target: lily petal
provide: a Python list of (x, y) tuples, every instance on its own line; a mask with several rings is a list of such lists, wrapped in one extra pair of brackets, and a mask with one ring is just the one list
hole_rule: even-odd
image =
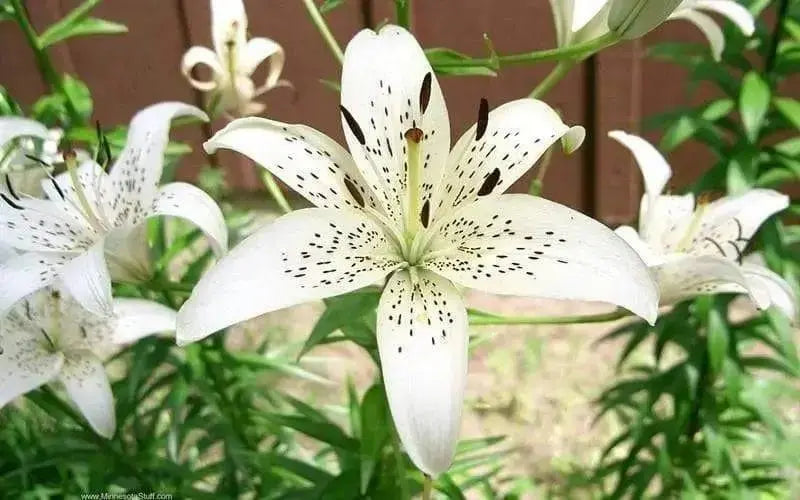
[(658, 303), (657, 289), (644, 263), (629, 245), (606, 226), (578, 212), (548, 200), (527, 195), (504, 195), (496, 198), (480, 200), (457, 211), (441, 224), (439, 234), (431, 244), (430, 257), (423, 266), (461, 285), (493, 293), (546, 297), (563, 299), (603, 301), (621, 306), (650, 321), (655, 321)]
[(238, 51), (245, 46), (248, 21), (244, 5), (242, 0), (212, 0), (210, 5), (211, 11), (212, 37), (215, 51), (223, 59), (228, 57), (228, 46), (231, 42)]
[(173, 310), (161, 304), (148, 300), (128, 298), (116, 298), (113, 303), (114, 313), (117, 319), (117, 323), (113, 335), (113, 342), (117, 344), (131, 343), (144, 337), (158, 333), (175, 331), (178, 314)]
[(603, 8), (608, 1), (609, 0), (572, 0), (574, 3), (571, 29), (574, 33), (578, 31), (589, 23)]
[(94, 232), (86, 223), (70, 213), (63, 210), (59, 204), (46, 200), (27, 198), (0, 201), (0, 238), (8, 244), (18, 249), (27, 251), (66, 252), (81, 250), (92, 244), (95, 238)]
[(17, 256), (17, 252), (10, 246), (1, 241), (0, 242), (0, 265), (4, 264), (7, 261)]
[(647, 200), (644, 196), (641, 202), (639, 227), (641, 236), (654, 248), (664, 253), (676, 251), (683, 242), (686, 234), (692, 224), (695, 207), (695, 197), (692, 193), (684, 195), (662, 195), (657, 197), (650, 207)]
[(662, 263), (663, 259), (647, 242), (643, 240), (634, 228), (630, 226), (619, 226), (614, 232), (633, 248), (642, 259), (647, 266), (653, 266)]
[(370, 185), (379, 186), (378, 191), (389, 218), (399, 225), (402, 220), (402, 211), (406, 204), (406, 131), (418, 127), (423, 133), (420, 148), (425, 165), (422, 171), (420, 206), (432, 198), (434, 187), (439, 186), (450, 145), (450, 123), (441, 89), (426, 56), (414, 37), (403, 28), (389, 25), (382, 28), (379, 33), (366, 29), (361, 31), (349, 43), (345, 52), (341, 85), (342, 123), (350, 150), (357, 165)]
[(60, 379), (68, 394), (90, 425), (100, 436), (110, 439), (115, 432), (116, 422), (113, 395), (102, 361), (90, 352), (85, 350), (68, 352), (61, 372)]
[(750, 288), (761, 287), (769, 297), (770, 304), (778, 309), (790, 319), (794, 324), (798, 319), (797, 298), (792, 288), (780, 275), (761, 265), (746, 262), (742, 264), (742, 271), (748, 283)]
[(694, 4), (694, 8), (712, 11), (721, 14), (737, 25), (742, 32), (747, 36), (751, 36), (755, 31), (755, 21), (753, 15), (746, 8), (735, 1), (729, 0), (696, 0)]
[(53, 283), (57, 278), (60, 271), (70, 260), (73, 256), (72, 254), (53, 252), (27, 252), (11, 258), (0, 265), (0, 274), (3, 278), (0, 282), (0, 318), (4, 315), (11, 307), (24, 297)]
[(688, 298), (700, 295), (726, 293), (749, 293), (753, 301), (758, 308), (763, 309), (769, 306), (770, 302), (768, 293), (759, 286), (753, 288), (742, 272), (740, 266), (736, 263), (721, 257), (708, 255), (698, 256), (679, 254), (660, 265), (652, 268), (660, 289), (662, 305), (670, 304)]
[(607, 133), (609, 137), (617, 141), (631, 151), (642, 174), (646, 193), (652, 203), (658, 196), (662, 194), (668, 181), (672, 176), (672, 170), (663, 155), (650, 143), (641, 137), (618, 130)]
[(702, 32), (709, 42), (712, 54), (715, 60), (720, 60), (725, 44), (725, 40), (723, 32), (713, 19), (709, 16), (698, 11), (690, 9), (682, 9), (673, 13), (669, 19), (683, 19), (691, 22)]
[[(69, 172), (65, 172), (52, 179), (48, 178), (42, 180), (41, 185), (42, 189), (55, 207), (56, 212), (63, 217), (73, 219), (75, 224), (79, 224), (85, 227), (84, 231), (93, 235), (97, 235), (99, 231), (98, 226), (104, 226), (115, 219), (117, 205), (111, 198), (114, 191), (110, 176), (91, 158), (79, 164), (75, 177), (81, 192), (80, 196), (73, 183), (73, 177)], [(83, 203), (84, 198), (89, 207), (91, 213), (87, 213)]]
[(182, 344), (201, 339), (219, 330), (262, 314), (304, 302), (339, 295), (374, 283), (402, 265), (391, 241), (379, 223), (357, 211), (313, 208), (295, 211), (258, 230), (221, 259), (199, 282), (190, 298), (178, 313), (177, 341)]
[(0, 382), (0, 408), (19, 396), (24, 394), (51, 381), (58, 375), (63, 363), (63, 357), (60, 353), (52, 352), (45, 348), (46, 340), (42, 338), (40, 333), (24, 327), (20, 321), (15, 321), (13, 317), (0, 319)]
[(332, 139), (318, 131), (302, 125), (291, 125), (260, 118), (244, 118), (232, 121), (203, 145), (207, 153), (213, 153), (219, 149), (230, 149), (245, 155), (274, 174), (316, 206), (323, 208), (357, 208), (366, 204), (380, 211), (380, 206), (368, 184), (360, 173), (349, 153)]
[(577, 149), (586, 133), (582, 127), (568, 127), (554, 110), (544, 102), (532, 99), (521, 99), (504, 104), (488, 114), (488, 121), (474, 125), (457, 142), (447, 160), (447, 167), (440, 198), (434, 207), (439, 217), (462, 205), (483, 197), (504, 192), (520, 177), (533, 166), (549, 147), (565, 135), (571, 137), (570, 145), (572, 150)]
[(378, 310), (377, 337), (384, 381), (392, 416), (402, 442), (415, 465), (429, 475), (435, 476), (447, 470), (452, 460), (458, 439), (467, 373), (467, 353), (468, 339), (466, 310), (460, 295), (452, 283), (427, 271), (413, 272), (401, 269), (391, 277), (382, 295)]
[[(181, 70), (183, 75), (195, 89), (205, 92), (213, 90), (217, 88), (221, 79), (225, 78), (224, 72), (225, 70), (220, 63), (217, 55), (211, 50), (205, 47), (195, 46), (189, 49), (183, 56), (181, 64)], [(199, 65), (205, 65), (211, 70), (211, 76), (209, 80), (199, 80), (194, 78), (192, 74), (193, 69)]]
[(176, 182), (165, 185), (160, 188), (150, 216), (162, 215), (180, 217), (194, 224), (203, 231), (207, 237), (214, 252), (219, 256), (223, 255), (228, 249), (228, 235), (227, 228), (223, 214), (215, 200), (202, 190), (187, 183)]
[(116, 282), (139, 283), (149, 280), (153, 275), (153, 265), (147, 231), (147, 224), (139, 224), (132, 227), (124, 227), (113, 230), (106, 236), (105, 245), (105, 257), (112, 280)]
[(64, 285), (72, 296), (91, 313), (105, 317), (110, 316), (113, 311), (112, 304), (111, 279), (104, 255), (104, 242), (100, 241), (84, 252), (78, 255), (66, 264), (59, 273)]
[(768, 189), (754, 189), (737, 196), (724, 197), (698, 209), (702, 211), (697, 230), (692, 234), (688, 252), (695, 255), (720, 255), (729, 259), (741, 260), (742, 254), (749, 241), (766, 219), (788, 207), (790, 199), (787, 195)]
[(130, 123), (125, 147), (112, 168), (110, 175), (115, 197), (113, 204), (118, 207), (116, 225), (126, 222), (133, 224), (140, 222), (152, 204), (162, 174), (164, 151), (168, 142), (171, 119), (182, 116), (192, 116), (205, 121), (209, 120), (207, 115), (196, 107), (177, 102), (162, 102), (145, 108), (137, 113)]
[(0, 117), (0, 149), (14, 139), (21, 137), (36, 137), (45, 140), (49, 138), (49, 129), (37, 121), (21, 117), (13, 116)]
[(282, 47), (277, 43), (269, 38), (256, 38), (249, 39), (242, 55), (241, 70), (250, 76), (263, 61), (269, 60), (269, 67), (264, 85), (255, 90), (255, 94), (259, 95), (268, 90), (278, 85), (279, 79), (282, 72), (285, 61), (285, 53)]

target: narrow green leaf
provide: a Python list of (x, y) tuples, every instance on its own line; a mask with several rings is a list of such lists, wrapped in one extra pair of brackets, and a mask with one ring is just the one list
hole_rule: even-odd
[(780, 112), (783, 117), (799, 130), (800, 130), (800, 101), (787, 97), (775, 98), (773, 102), (776, 109)]
[(765, 118), (767, 113), (771, 97), (771, 92), (769, 86), (762, 76), (755, 72), (750, 72), (744, 77), (739, 98), (739, 109), (744, 127), (748, 138), (751, 143), (756, 143), (758, 139)]
[(380, 297), (380, 292), (368, 290), (355, 292), (326, 300), (326, 309), (317, 322), (305, 343), (298, 357), (302, 356), (332, 333), (346, 326), (360, 323), (362, 318), (368, 313), (376, 310)]
[(707, 333), (708, 351), (711, 369), (714, 374), (720, 373), (727, 354), (729, 342), (729, 334), (726, 322), (721, 312), (718, 308), (714, 308), (709, 311), (707, 327)]
[(360, 469), (361, 475), (360, 492), (365, 494), (379, 459), (383, 447), (389, 437), (388, 408), (383, 386), (374, 385), (366, 392), (361, 405), (361, 430)]

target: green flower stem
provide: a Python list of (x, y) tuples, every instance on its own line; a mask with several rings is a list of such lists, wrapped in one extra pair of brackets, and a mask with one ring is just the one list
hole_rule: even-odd
[(324, 40), (340, 65), (343, 63), (343, 53), (341, 48), (333, 35), (319, 10), (312, 0), (302, 0), (312, 21), (318, 29)]
[(530, 94), (529, 97), (537, 99), (541, 99), (546, 94), (567, 75), (578, 62), (571, 60), (565, 60), (559, 62), (556, 66), (540, 83)]
[(63, 81), (60, 75), (57, 73), (46, 49), (42, 47), (39, 41), (39, 37), (31, 23), (28, 17), (27, 12), (21, 0), (8, 0), (14, 12), (14, 18), (21, 29), (33, 53), (38, 68), (43, 78), (48, 84), (53, 92), (60, 94), (65, 98), (66, 107), (71, 119), (78, 124), (82, 121), (80, 115), (63, 87)]
[(423, 482), (423, 487), (422, 500), (430, 500), (432, 491), (432, 480), (430, 476), (426, 475), (425, 474)]
[(395, 461), (397, 478), (399, 489), (399, 496), (400, 500), (407, 500), (411, 498), (407, 486), (405, 477), (406, 475), (405, 466), (401, 450), (400, 440), (394, 424), (391, 433), (392, 438), (391, 443)]
[(262, 175), (262, 180), (270, 194), (281, 210), (285, 214), (291, 212), (292, 209), (285, 196), (282, 190), (281, 190), (272, 174), (268, 170), (263, 170)]
[(568, 324), (583, 324), (609, 322), (628, 317), (630, 313), (623, 309), (619, 308), (611, 312), (592, 315), (560, 316), (500, 316), (481, 312), (471, 311), (470, 316), (470, 325), (475, 326), (498, 325), (545, 325)]
[(398, 25), (410, 30), (411, 28), (411, 4), (412, 0), (395, 0), (396, 14), (396, 22)]
[[(88, 424), (83, 417), (79, 415), (66, 403), (53, 392), (50, 388), (45, 386), (39, 392), (49, 403), (57, 407), (90, 436), (98, 446), (126, 467), (126, 469), (140, 481), (143, 487), (154, 492), (155, 487), (150, 481), (125, 455), (121, 453), (112, 445), (110, 441), (98, 435)], [(28, 398), (47, 412), (49, 413), (49, 408), (40, 405), (36, 398)]]
[(491, 69), (497, 61), (502, 65), (509, 65), (526, 64), (535, 62), (573, 60), (580, 61), (601, 50), (618, 42), (620, 37), (612, 33), (610, 33), (589, 41), (559, 48), (508, 55), (499, 55), (495, 58), (470, 59), (437, 64), (436, 67), (449, 68), (468, 66), (484, 66)]

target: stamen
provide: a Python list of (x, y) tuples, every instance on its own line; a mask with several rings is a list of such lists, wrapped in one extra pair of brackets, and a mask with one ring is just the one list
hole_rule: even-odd
[(362, 208), (365, 206), (364, 198), (355, 185), (349, 179), (345, 178), (344, 181), (345, 186), (350, 194), (354, 199), (358, 205)]
[(359, 125), (351, 114), (344, 106), (340, 105), (340, 110), (342, 113), (348, 126), (353, 134), (361, 145), (365, 145), (366, 141), (365, 136)]
[(97, 230), (103, 230), (104, 227), (92, 209), (92, 207), (88, 200), (81, 184), (80, 179), (78, 174), (77, 157), (76, 153), (72, 149), (67, 149), (63, 154), (64, 158), (73, 188), (77, 196), (81, 211), (88, 222)]
[(421, 169), (422, 165), (421, 158), (421, 148), (420, 144), (424, 136), (423, 130), (417, 128), (411, 128), (406, 131), (404, 135), (407, 143), (407, 187), (406, 224), (405, 224), (407, 244), (412, 243), (420, 225), (420, 199)]
[(476, 132), (476, 136), (475, 140), (478, 141), (482, 138), (486, 131), (488, 126), (488, 101), (483, 97), (480, 102)]
[(6, 173), (5, 180), (6, 186), (9, 193), (14, 199), (19, 201), (21, 199), (20, 198), (15, 191), (12, 184), (10, 180), (10, 176)]
[(423, 227), (427, 228), (429, 223), (430, 211), (430, 200), (426, 200), (422, 208), (420, 215), (420, 219)]
[(27, 154), (25, 154), (25, 157), (33, 161), (34, 161), (42, 166), (47, 167), (51, 167), (53, 166), (43, 160), (33, 155)]
[(420, 109), (420, 113), (423, 114), (425, 113), (430, 101), (431, 95), (432, 74), (428, 72), (423, 79), (420, 91), (419, 101)]
[(478, 192), (478, 196), (485, 196), (491, 193), (497, 185), (500, 179), (500, 170), (496, 167), (486, 178)]
[(23, 210), (24, 208), (13, 201), (9, 198), (3, 193), (0, 193), (0, 198), (7, 204), (11, 207), (17, 210)]

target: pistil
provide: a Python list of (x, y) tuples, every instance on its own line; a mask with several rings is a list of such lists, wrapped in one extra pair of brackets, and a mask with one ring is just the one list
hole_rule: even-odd
[(94, 212), (85, 194), (79, 178), (78, 172), (77, 157), (74, 151), (70, 150), (64, 152), (63, 156), (70, 178), (72, 184), (78, 199), (80, 206), (80, 210), (85, 218), (91, 226), (98, 230), (103, 230), (103, 225)]
[(699, 228), (699, 226), (708, 204), (708, 200), (706, 196), (701, 196), (698, 200), (696, 209), (694, 213), (691, 221), (683, 237), (680, 241), (677, 249), (682, 252), (687, 250), (691, 244), (693, 236)]
[(406, 172), (407, 180), (407, 208), (405, 216), (406, 243), (410, 247), (416, 235), (421, 228), (422, 224), (420, 217), (421, 211), (420, 212), (421, 170), (422, 166), (421, 155), (421, 143), (423, 136), (423, 131), (418, 128), (412, 128), (405, 132), (405, 137), (407, 145), (407, 168)]

